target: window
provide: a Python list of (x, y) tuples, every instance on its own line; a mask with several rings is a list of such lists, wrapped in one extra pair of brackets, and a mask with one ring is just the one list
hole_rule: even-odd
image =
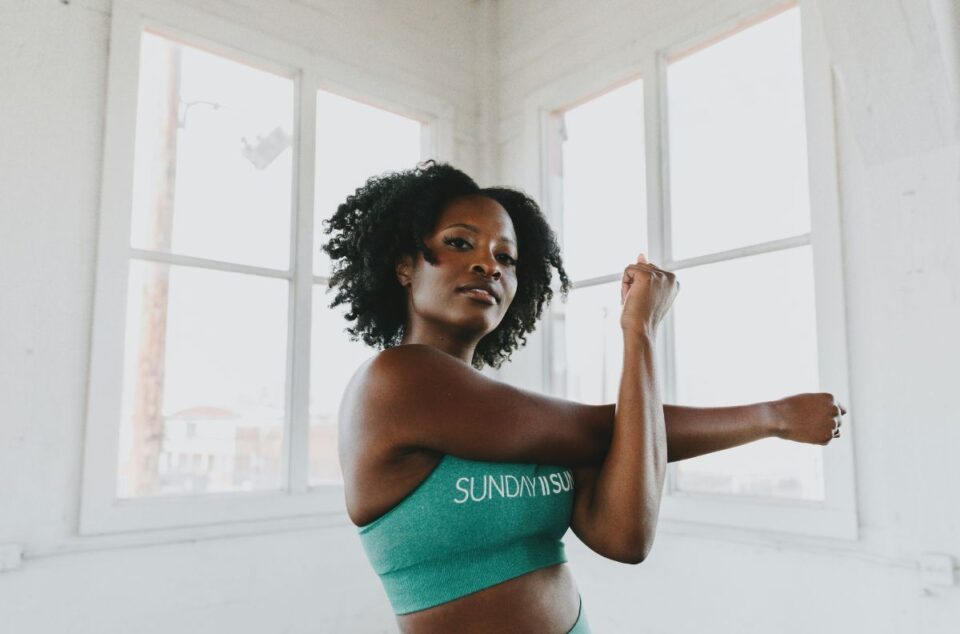
[[(331, 217), (339, 204), (371, 175), (411, 167), (420, 159), (421, 124), (411, 119), (321, 90), (317, 95), (316, 184), (315, 245), (324, 242), (321, 220)], [(352, 342), (343, 332), (348, 322), (343, 318), (350, 308), (342, 305), (330, 309), (333, 291), (327, 294), (330, 264), (327, 254), (320, 251), (314, 261), (316, 280), (313, 290), (313, 324), (310, 396), (310, 463), (309, 480), (311, 485), (340, 484), (342, 480), (337, 450), (337, 417), (340, 398), (355, 369), (375, 352), (363, 342)]]
[[(746, 22), (719, 28), (708, 40), (679, 43), (667, 50), (651, 50), (641, 80), (632, 80), (574, 107), (546, 108), (546, 202), (559, 231), (574, 288), (566, 305), (556, 301), (551, 309), (547, 386), (553, 393), (584, 402), (615, 402), (618, 392), (622, 354), (619, 283), (623, 268), (641, 253), (675, 271), (684, 286), (662, 326), (658, 344), (665, 403), (707, 407), (766, 401), (801, 392), (831, 391), (843, 401), (846, 391), (842, 299), (829, 74), (815, 37), (801, 41), (801, 8), (782, 4)], [(850, 439), (844, 438), (825, 447), (769, 439), (669, 465), (661, 519), (848, 538), (857, 536)]]
[[(281, 454), (286, 418), (286, 353), (289, 282), (283, 277), (289, 263), (293, 180), (294, 80), (148, 31), (141, 36), (125, 331), (123, 393), (116, 495), (121, 498), (233, 491), (276, 490), (286, 485)], [(208, 478), (197, 450), (211, 445), (230, 449), (235, 459), (220, 478)], [(157, 459), (163, 453), (192, 456), (186, 479), (177, 473), (161, 474)]]
[(450, 107), (424, 94), (418, 104), (400, 106), (377, 95), (356, 95), (342, 78), (329, 82), (314, 69), (316, 60), (296, 49), (189, 9), (130, 0), (118, 0), (114, 11), (98, 268), (81, 527), (82, 533), (182, 527), (343, 512), (343, 499), (336, 440), (337, 409), (344, 386), (358, 364), (375, 352), (348, 338), (343, 310), (328, 309), (329, 263), (321, 249), (323, 219), (329, 218), (346, 196), (373, 174), (408, 168), (436, 152), (437, 126), (450, 126)]
[[(684, 405), (700, 406), (764, 401), (795, 392), (818, 392), (814, 274), (810, 243), (810, 203), (803, 93), (799, 8), (790, 9), (690, 54), (667, 62), (667, 94), (670, 254), (687, 292), (674, 303), (675, 399)], [(822, 460), (824, 446), (765, 440), (676, 464), (675, 490), (814, 500), (824, 499)]]
[(555, 343), (555, 381), (565, 398), (597, 404), (616, 401), (623, 353), (620, 323), (620, 281), (624, 266), (648, 250), (644, 148), (643, 81), (636, 79), (578, 106), (552, 114), (551, 124), (561, 140), (559, 170), (561, 196), (553, 209), (561, 218), (559, 230), (565, 267), (573, 285), (566, 303), (552, 302)]

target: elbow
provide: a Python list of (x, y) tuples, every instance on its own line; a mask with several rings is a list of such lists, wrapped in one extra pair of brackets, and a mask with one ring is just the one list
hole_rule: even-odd
[(649, 553), (649, 549), (645, 545), (639, 548), (636, 548), (626, 554), (628, 556), (621, 560), (623, 563), (635, 565), (642, 563), (646, 558)]
[(621, 563), (636, 565), (642, 563), (647, 557), (651, 549), (652, 544), (652, 540), (644, 540), (638, 539), (630, 542), (618, 549), (616, 555), (612, 558)]

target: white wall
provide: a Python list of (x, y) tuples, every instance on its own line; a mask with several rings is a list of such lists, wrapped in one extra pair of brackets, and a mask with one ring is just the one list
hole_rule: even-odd
[[(960, 150), (956, 104), (947, 86), (956, 87), (958, 22), (950, 0), (832, 0), (820, 2), (838, 85), (838, 124), (851, 388), (849, 421), (856, 450), (862, 541), (854, 546), (714, 529), (660, 532), (648, 561), (633, 568), (600, 559), (567, 534), (568, 551), (591, 621), (598, 632), (859, 632), (937, 634), (955, 631), (960, 619), (960, 587), (923, 591), (916, 562), (924, 552), (945, 552), (960, 560), (959, 423), (951, 400), (960, 372), (960, 250)], [(24, 546), (22, 567), (0, 574), (0, 631), (27, 633), (391, 632), (396, 630), (385, 596), (347, 522), (322, 529), (164, 542), (145, 536), (105, 539), (76, 538), (91, 318), (110, 15), (109, 0), (4, 0), (0, 7), (0, 487), (0, 542)], [(636, 63), (635, 52), (653, 41), (667, 43), (759, 3), (755, 0), (591, 1), (501, 0), (372, 2), (177, 0), (210, 10), (431, 92), (456, 104), (455, 162), (483, 184), (528, 185), (536, 180), (531, 148), (522, 144), (524, 96), (562, 79), (589, 86)], [(505, 373), (519, 383), (538, 385), (541, 338), (536, 336)]]
[[(76, 538), (95, 266), (111, 4), (108, 0), (3, 0), (0, 4), (0, 496), (0, 544), (21, 544), (25, 555), (20, 569), (0, 573), (0, 633), (30, 634), (317, 632), (391, 632), (397, 630), (385, 594), (362, 552), (355, 529), (344, 519), (332, 528), (161, 543), (149, 535), (120, 538)], [(184, 4), (200, 7), (381, 75), (385, 86), (401, 81), (455, 105), (454, 163), (479, 179), (489, 179), (478, 138), (477, 29), (480, 6), (469, 2), (368, 2), (184, 0)]]
[[(942, 633), (960, 631), (960, 586), (923, 590), (917, 562), (923, 552), (948, 553), (960, 562), (960, 459), (960, 417), (954, 400), (960, 375), (960, 153), (956, 104), (958, 9), (947, 0), (821, 0), (810, 5), (820, 9), (837, 82), (841, 206), (846, 289), (851, 390), (846, 421), (855, 446), (862, 541), (851, 546), (815, 539), (800, 540), (707, 527), (671, 530), (660, 527), (652, 555), (638, 567), (625, 566), (597, 557), (568, 532), (568, 551), (592, 623), (601, 632), (685, 633), (698, 631), (797, 634), (813, 632)], [(522, 108), (526, 96), (560, 83), (589, 95), (601, 79), (639, 68), (642, 50), (695, 36), (698, 30), (768, 3), (753, 0), (537, 1), (499, 3), (500, 95), (500, 180), (536, 191), (538, 176), (523, 132), (532, 122)], [(532, 338), (523, 370), (506, 376), (534, 388), (542, 387), (536, 374), (543, 338)]]

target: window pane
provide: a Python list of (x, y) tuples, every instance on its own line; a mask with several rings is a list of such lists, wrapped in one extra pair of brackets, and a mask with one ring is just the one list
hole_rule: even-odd
[(805, 233), (810, 230), (807, 160), (804, 112), (799, 9), (794, 8), (669, 65), (667, 75), (670, 191), (673, 259), (681, 259)]
[[(809, 244), (804, 246), (677, 271), (682, 288), (671, 309), (675, 326), (676, 402), (683, 405), (707, 407), (733, 405), (771, 400), (796, 393), (819, 391), (812, 256)], [(732, 449), (676, 463), (677, 485), (681, 490), (823, 500), (822, 447), (770, 438)]]
[(555, 375), (565, 390), (564, 397), (578, 402), (596, 404), (615, 402), (618, 396), (623, 354), (623, 341), (620, 320), (622, 309), (620, 305), (620, 281), (571, 290), (565, 305), (558, 295), (554, 302), (555, 344), (554, 349)]
[(310, 485), (339, 484), (343, 482), (337, 450), (337, 426), (340, 401), (347, 384), (360, 364), (378, 352), (361, 341), (352, 342), (344, 329), (357, 323), (347, 321), (344, 316), (350, 309), (342, 304), (332, 309), (328, 306), (333, 300), (336, 291), (327, 289), (326, 285), (315, 285), (313, 295), (313, 322), (311, 354), (310, 421)]
[(635, 261), (639, 253), (647, 251), (646, 224), (646, 199), (643, 98), (643, 80), (636, 80), (563, 113), (566, 140), (562, 143), (563, 197), (562, 230), (564, 265), (572, 280), (579, 280), (622, 271), (626, 265)]
[(294, 81), (146, 32), (142, 34), (137, 122), (131, 243), (133, 247), (253, 265), (286, 269), (289, 261)]
[(278, 279), (132, 260), (129, 274), (118, 489), (119, 497), (276, 489), (284, 485), (281, 449), (284, 431), (288, 282)]
[(316, 173), (315, 196), (316, 201), (314, 271), (318, 275), (330, 275), (330, 258), (319, 247), (330, 238), (323, 231), (322, 221), (331, 217), (342, 202), (369, 178), (390, 171), (406, 170), (414, 167), (421, 157), (421, 122), (322, 90), (317, 95)]

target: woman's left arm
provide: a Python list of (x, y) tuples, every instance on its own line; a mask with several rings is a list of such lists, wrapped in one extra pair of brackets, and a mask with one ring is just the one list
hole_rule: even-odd
[[(667, 404), (663, 405), (664, 423), (667, 439), (668, 462), (683, 460), (731, 448), (769, 437), (777, 437), (798, 442), (823, 444), (830, 439), (830, 430), (838, 403), (831, 393), (798, 394), (778, 400), (723, 407), (695, 407)], [(595, 406), (605, 411), (597, 420), (603, 422), (601, 432), (609, 445), (611, 439), (616, 403)], [(847, 410), (840, 405), (844, 415)]]
[(734, 447), (776, 435), (780, 426), (774, 401), (733, 406), (705, 408), (663, 404), (668, 450), (668, 462), (674, 462)]
[[(840, 423), (837, 408), (845, 415), (847, 410), (828, 393), (804, 393), (773, 401), (734, 406), (706, 408), (663, 404), (664, 426), (666, 432), (668, 463), (731, 448), (768, 437), (775, 437), (798, 442), (826, 445), (832, 439), (831, 429)], [(574, 512), (571, 525), (575, 533), (587, 546), (599, 553), (608, 552), (607, 542), (613, 538), (604, 532), (602, 522), (590, 522), (584, 510), (592, 507), (593, 493), (599, 465), (572, 466), (575, 493)], [(607, 408), (610, 430), (602, 429), (602, 433), (612, 432), (615, 403), (596, 407)], [(621, 512), (617, 508), (596, 509), (600, 514)]]

